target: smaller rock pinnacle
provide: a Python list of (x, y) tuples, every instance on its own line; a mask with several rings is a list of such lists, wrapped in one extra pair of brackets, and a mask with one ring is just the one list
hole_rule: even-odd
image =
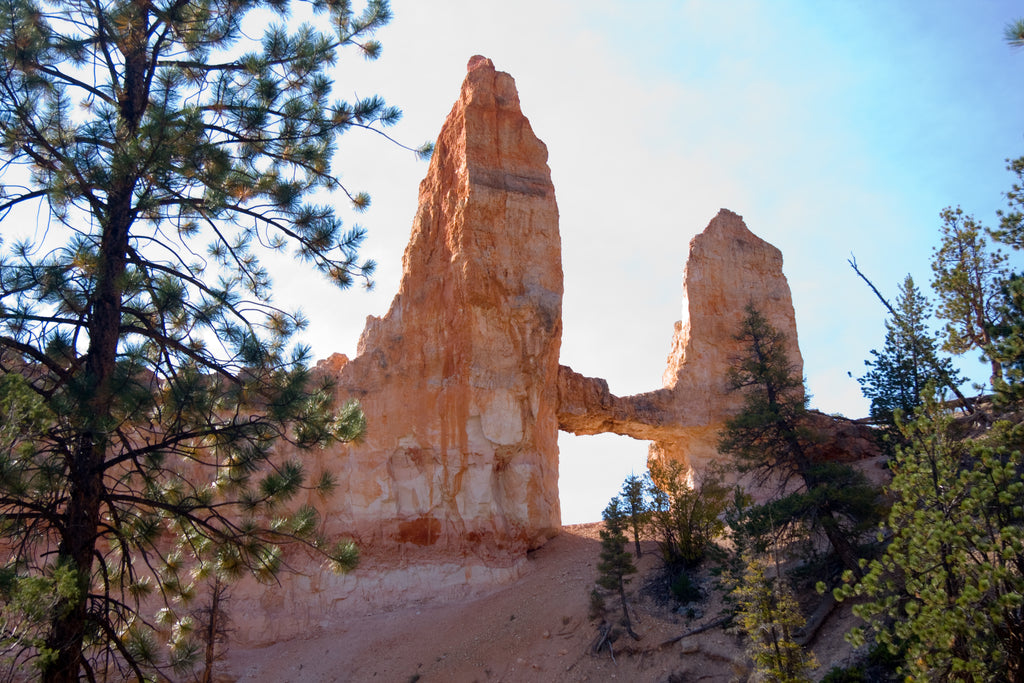
[(467, 72), (471, 71), (482, 66), (494, 70), (493, 62), (488, 58), (481, 55), (474, 55), (469, 60), (467, 67)]

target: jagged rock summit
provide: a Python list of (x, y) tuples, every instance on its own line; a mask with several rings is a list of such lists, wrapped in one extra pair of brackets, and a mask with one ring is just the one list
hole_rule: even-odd
[(272, 591), (250, 583), (234, 588), (232, 610), (240, 644), (267, 643), (341, 622), (347, 614), (385, 609), (423, 599), (457, 598), (514, 578), (524, 569), (526, 552), (558, 533), (559, 523), (557, 430), (584, 434), (613, 432), (651, 441), (651, 457), (680, 459), (698, 468), (714, 459), (718, 428), (740, 403), (726, 388), (725, 370), (741, 350), (733, 337), (750, 302), (790, 338), (794, 361), (801, 367), (793, 308), (779, 251), (750, 232), (739, 215), (723, 209), (692, 242), (684, 273), (682, 319), (676, 326), (662, 388), (622, 398), (611, 395), (604, 380), (584, 377), (559, 364), (563, 288), (557, 208), (545, 148), (522, 113), (513, 77), (496, 70), (488, 58), (471, 58), (460, 95), (443, 125), (419, 197), (398, 294), (384, 317), (369, 317), (354, 360), (338, 354), (318, 364), (317, 371), (335, 379), (338, 400), (359, 399), (369, 424), (365, 441), (319, 453), (317, 466), (335, 472), (338, 486), (327, 502), (311, 500), (323, 513), (329, 535), (353, 537), (364, 559), (356, 573), (339, 577), (299, 556), (288, 560), (300, 573), (286, 575)]

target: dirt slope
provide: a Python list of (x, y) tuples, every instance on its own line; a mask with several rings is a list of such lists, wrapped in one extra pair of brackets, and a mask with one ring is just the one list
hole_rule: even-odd
[[(661, 682), (746, 680), (746, 661), (741, 640), (716, 628), (663, 647), (659, 644), (716, 618), (721, 604), (714, 594), (700, 604), (692, 618), (678, 612), (673, 605), (655, 597), (662, 591), (651, 590), (661, 567), (652, 543), (639, 562), (640, 572), (630, 584), (633, 627), (643, 638), (637, 642), (624, 635), (613, 643), (615, 662), (605, 647), (597, 656), (590, 653), (597, 634), (597, 623), (588, 618), (590, 592), (594, 584), (599, 551), (598, 524), (565, 526), (562, 534), (531, 555), (529, 570), (521, 579), (484, 597), (440, 605), (411, 607), (353, 621), (336, 631), (308, 639), (297, 639), (258, 650), (231, 650), (220, 672), (225, 680), (319, 682), (333, 681), (419, 683), (575, 681), (602, 681)], [(820, 675), (848, 656), (849, 649), (841, 639), (849, 620), (839, 615), (821, 631), (815, 643)], [(704, 588), (711, 588), (711, 579), (703, 579)]]

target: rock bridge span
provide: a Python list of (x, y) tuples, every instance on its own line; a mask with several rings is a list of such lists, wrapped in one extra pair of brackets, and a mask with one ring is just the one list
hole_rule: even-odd
[(481, 56), (472, 58), (459, 97), (440, 131), (427, 175), (420, 185), (418, 209), (404, 258), (401, 286), (386, 316), (369, 318), (354, 359), (335, 357), (320, 368), (336, 376), (340, 397), (357, 397), (365, 410), (370, 431), (364, 443), (324, 455), (343, 468), (340, 490), (330, 504), (331, 524), (374, 552), (398, 552), (406, 557), (456, 552), (490, 558), (523, 552), (555, 534), (560, 525), (557, 479), (557, 430), (583, 434), (613, 432), (652, 442), (652, 457), (680, 459), (697, 468), (715, 456), (715, 435), (723, 419), (735, 411), (739, 398), (725, 390), (725, 369), (739, 351), (733, 337), (750, 302), (790, 339), (796, 365), (802, 371), (793, 309), (780, 251), (750, 232), (739, 215), (723, 209), (691, 243), (683, 277), (682, 321), (676, 324), (662, 386), (642, 395), (612, 396), (604, 380), (583, 377), (560, 363), (563, 291), (558, 212), (545, 149), (521, 111), (514, 81)]
[(354, 537), (364, 557), (361, 570), (342, 578), (310, 565), (271, 592), (256, 586), (236, 589), (234, 610), (246, 627), (236, 635), (241, 642), (268, 642), (328, 622), (341, 611), (380, 608), (426, 597), (456, 596), (518, 575), (527, 553), (560, 529), (557, 434), (560, 429), (577, 434), (612, 432), (651, 442), (651, 457), (681, 460), (698, 469), (714, 459), (719, 426), (739, 407), (740, 397), (726, 390), (726, 367), (741, 352), (733, 337), (750, 302), (791, 340), (792, 359), (802, 373), (793, 308), (780, 251), (750, 232), (739, 215), (723, 209), (691, 242), (684, 271), (681, 321), (676, 323), (661, 387), (637, 396), (615, 397), (604, 380), (585, 377), (560, 364), (563, 289), (558, 214), (545, 148), (521, 111), (514, 80), (483, 57), (473, 57), (458, 98), (442, 127), (419, 197), (398, 292), (385, 316), (368, 318), (354, 359), (337, 354), (318, 364), (317, 371), (334, 377), (339, 400), (358, 398), (367, 417), (368, 433), (363, 442), (319, 453), (317, 465), (336, 473), (338, 486), (328, 501), (313, 501), (324, 513), (328, 534)]

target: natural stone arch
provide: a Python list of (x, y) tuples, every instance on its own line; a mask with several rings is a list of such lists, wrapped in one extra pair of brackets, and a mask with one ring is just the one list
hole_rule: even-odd
[(419, 205), (405, 254), (400, 289), (384, 317), (369, 317), (354, 360), (338, 354), (318, 364), (317, 371), (335, 380), (338, 400), (358, 398), (367, 416), (368, 434), (363, 442), (320, 453), (317, 467), (335, 472), (339, 487), (326, 503), (310, 500), (323, 511), (328, 534), (355, 538), (365, 566), (352, 576), (338, 577), (297, 557), (289, 560), (303, 574), (286, 576), (272, 592), (252, 584), (237, 587), (233, 601), (239, 643), (265, 642), (327, 623), (339, 613), (394, 606), (429, 597), (461, 594), (516, 577), (524, 566), (526, 551), (545, 542), (560, 529), (557, 430), (581, 434), (612, 432), (651, 442), (654, 457), (681, 459), (695, 468), (715, 458), (716, 434), (723, 420), (737, 409), (740, 398), (725, 390), (725, 369), (739, 351), (733, 338), (748, 303), (754, 303), (773, 325), (787, 334), (797, 367), (802, 371), (792, 305), (779, 251), (750, 232), (739, 215), (723, 209), (692, 242), (684, 273), (682, 322), (677, 323), (662, 388), (625, 398), (611, 395), (604, 380), (584, 377), (559, 364), (563, 293), (558, 213), (545, 148), (522, 113), (513, 79), (482, 57), (473, 57), (458, 100), (442, 126), (428, 172), (419, 189)]
[(675, 459), (699, 469), (717, 457), (717, 434), (725, 419), (738, 411), (743, 398), (727, 388), (727, 369), (745, 351), (735, 338), (748, 305), (754, 305), (790, 342), (790, 352), (795, 371), (803, 374), (790, 288), (782, 271), (782, 252), (750, 232), (738, 214), (724, 209), (691, 242), (683, 276), (682, 301), (682, 320), (676, 323), (661, 389), (625, 397), (611, 395), (605, 380), (583, 377), (566, 366), (559, 367), (559, 428), (577, 434), (591, 434), (609, 431), (652, 442), (651, 457)]
[(560, 363), (562, 276), (557, 208), (545, 148), (520, 110), (514, 81), (481, 56), (472, 59), (458, 100), (443, 125), (420, 195), (398, 293), (384, 318), (369, 318), (355, 359), (322, 368), (336, 377), (340, 398), (355, 397), (362, 403), (370, 430), (365, 442), (331, 455), (331, 467), (342, 466), (339, 491), (330, 504), (332, 530), (353, 535), (370, 557), (422, 562), (459, 553), (492, 563), (520, 555), (558, 532), (559, 523), (557, 430), (583, 434), (611, 432), (653, 442), (652, 453), (698, 466), (714, 458), (714, 436), (725, 416), (734, 413), (740, 399), (725, 389), (725, 369), (739, 351), (733, 337), (750, 302), (791, 339), (797, 367), (802, 371), (792, 304), (779, 250), (749, 232), (739, 215), (723, 209), (691, 243), (683, 283), (683, 319), (676, 326), (662, 388), (624, 398), (611, 395), (604, 380), (582, 377)]

